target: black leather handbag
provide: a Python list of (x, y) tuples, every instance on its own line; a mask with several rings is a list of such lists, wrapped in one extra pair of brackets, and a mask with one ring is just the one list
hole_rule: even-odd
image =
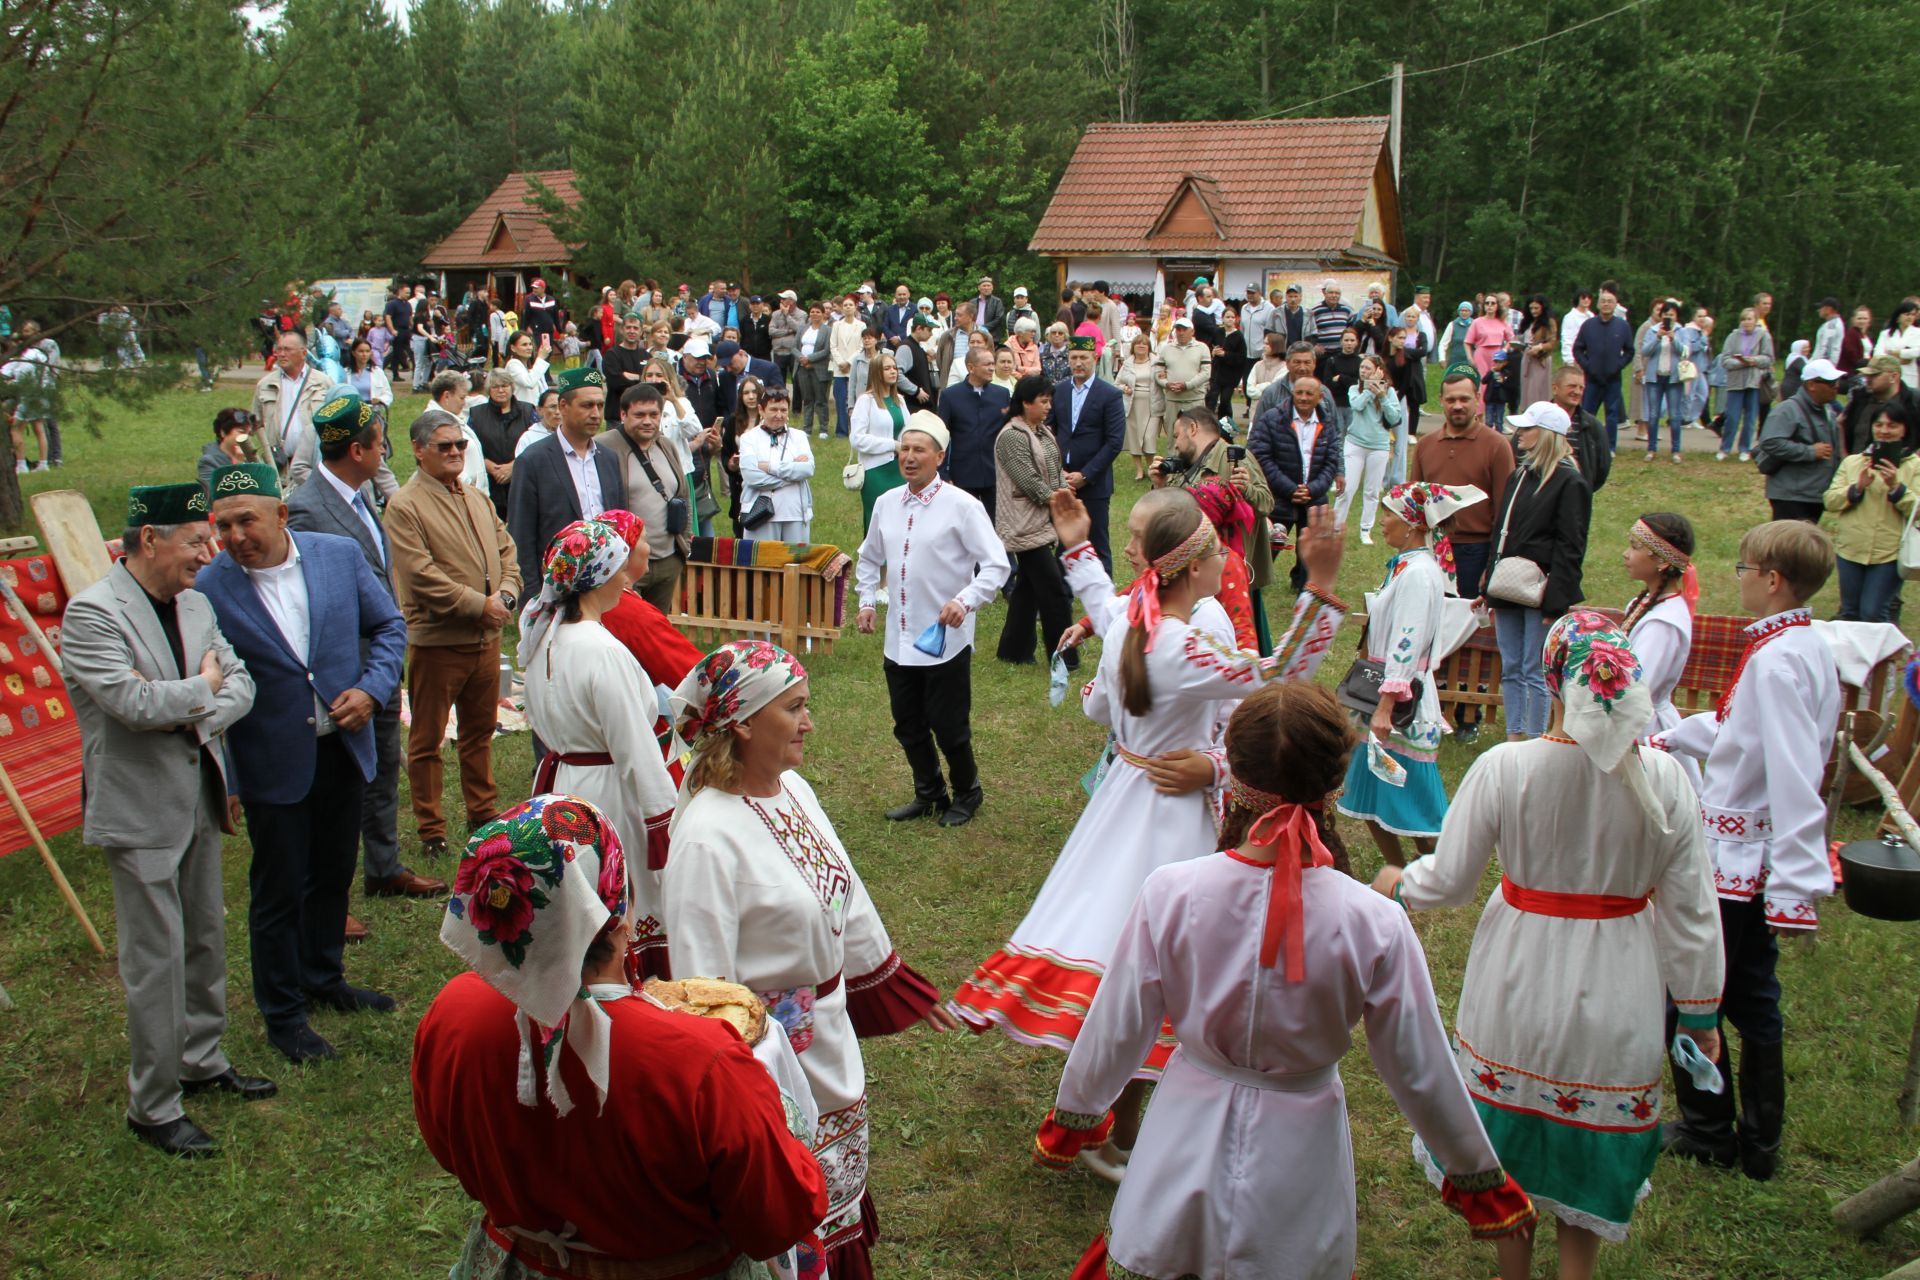
[[(1336, 698), (1339, 703), (1370, 723), (1380, 701), (1385, 669), (1384, 661), (1363, 658), (1355, 660), (1336, 691)], [(1420, 685), (1417, 679), (1413, 682), (1414, 697), (1398, 701), (1394, 709), (1392, 723), (1395, 729), (1405, 730), (1412, 723), (1420, 693)]]

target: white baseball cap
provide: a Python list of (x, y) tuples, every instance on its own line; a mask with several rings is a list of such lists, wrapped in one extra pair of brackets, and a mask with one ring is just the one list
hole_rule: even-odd
[(798, 294), (794, 291), (789, 289), (781, 291), (778, 295), (779, 298), (791, 301), (798, 301)]
[(1173, 326), (1177, 328), (1182, 327), (1190, 329), (1194, 327), (1193, 322), (1189, 317), (1183, 315), (1174, 319)]
[(862, 284), (858, 290), (858, 293), (869, 296), (873, 296), (875, 292), (873, 286)]
[(1571, 421), (1567, 412), (1552, 402), (1541, 401), (1530, 404), (1523, 413), (1509, 416), (1506, 421), (1508, 426), (1518, 428), (1535, 427), (1563, 436), (1569, 435)]
[(1801, 369), (1801, 382), (1811, 381), (1838, 382), (1845, 377), (1841, 370), (1831, 362), (1823, 358), (1815, 358), (1807, 361)]
[(703, 336), (696, 336), (685, 344), (680, 353), (683, 357), (704, 358), (711, 356), (711, 349), (707, 339)]
[(1013, 291), (1013, 295), (1017, 297), (1029, 296), (1027, 288), (1023, 286), (1018, 286)]

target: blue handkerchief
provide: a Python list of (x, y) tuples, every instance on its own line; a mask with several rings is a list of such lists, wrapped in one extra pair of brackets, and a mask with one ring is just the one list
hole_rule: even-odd
[(1725, 1086), (1724, 1080), (1716, 1064), (1706, 1057), (1692, 1037), (1681, 1031), (1676, 1034), (1672, 1044), (1672, 1053), (1676, 1064), (1689, 1074), (1696, 1088), (1715, 1094), (1723, 1093)]
[(1049, 702), (1051, 707), (1058, 707), (1065, 699), (1069, 686), (1069, 673), (1063, 653), (1055, 653), (1051, 660), (1049, 691)]
[(943, 624), (936, 622), (927, 627), (914, 642), (914, 647), (921, 652), (933, 657), (940, 657), (944, 655), (947, 627)]

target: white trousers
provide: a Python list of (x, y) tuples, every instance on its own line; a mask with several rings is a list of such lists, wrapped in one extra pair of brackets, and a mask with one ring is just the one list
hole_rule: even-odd
[(1340, 527), (1345, 527), (1352, 502), (1357, 494), (1362, 498), (1361, 530), (1370, 533), (1376, 521), (1378, 504), (1388, 465), (1392, 457), (1393, 449), (1367, 449), (1349, 440), (1344, 445), (1346, 491), (1338, 498), (1337, 521)]

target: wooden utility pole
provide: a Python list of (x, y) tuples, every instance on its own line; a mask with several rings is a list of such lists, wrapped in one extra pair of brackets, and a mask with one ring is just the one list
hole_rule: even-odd
[(1390, 115), (1390, 152), (1396, 191), (1400, 186), (1402, 170), (1402, 134), (1404, 79), (1404, 62), (1397, 61), (1393, 63)]

